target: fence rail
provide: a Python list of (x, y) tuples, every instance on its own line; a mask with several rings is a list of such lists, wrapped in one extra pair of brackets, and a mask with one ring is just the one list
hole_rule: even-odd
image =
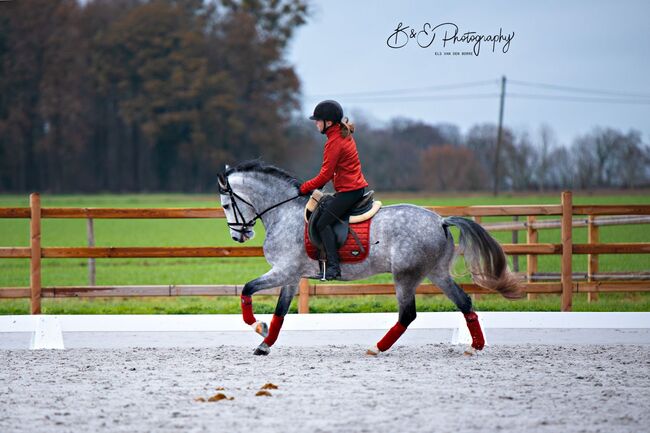
[[(571, 192), (563, 192), (560, 205), (452, 206), (439, 206), (425, 207), (444, 216), (456, 215), (474, 218), (478, 222), (485, 216), (526, 216), (526, 221), (506, 222), (483, 224), (489, 230), (526, 231), (526, 244), (504, 243), (502, 247), (506, 253), (514, 256), (527, 255), (526, 281), (522, 286), (530, 297), (542, 293), (554, 293), (562, 295), (561, 310), (571, 311), (573, 293), (587, 292), (590, 300), (596, 300), (598, 292), (650, 291), (650, 282), (644, 273), (617, 274), (622, 281), (610, 281), (617, 276), (598, 273), (598, 254), (650, 254), (650, 243), (598, 243), (598, 228), (603, 225), (646, 224), (650, 222), (650, 205), (573, 205)], [(30, 208), (0, 208), (0, 218), (19, 218), (30, 219), (30, 247), (0, 247), (0, 258), (30, 258), (30, 287), (0, 287), (0, 298), (31, 298), (31, 314), (40, 314), (42, 298), (132, 296), (239, 295), (243, 286), (238, 285), (172, 286), (95, 286), (93, 275), (89, 286), (53, 287), (41, 287), (41, 258), (89, 258), (94, 275), (94, 258), (241, 257), (263, 257), (262, 247), (41, 247), (41, 218), (79, 218), (88, 220), (89, 244), (93, 246), (92, 220), (100, 219), (226, 218), (222, 208), (166, 208), (152, 209), (128, 208), (41, 208), (39, 193), (30, 195)], [(309, 311), (308, 300), (310, 295), (345, 295), (394, 294), (393, 284), (312, 284), (302, 279), (299, 292), (299, 311), (304, 313)], [(544, 274), (537, 271), (537, 255), (561, 255), (561, 272)], [(561, 228), (561, 243), (538, 243), (538, 229)], [(588, 255), (588, 273), (576, 275), (570, 267), (573, 254)], [(588, 243), (572, 243), (572, 227), (588, 227)], [(492, 293), (474, 284), (461, 284), (464, 290), (477, 295)], [(416, 291), (422, 294), (438, 294), (443, 293), (435, 285), (423, 284)], [(537, 216), (561, 216), (558, 220), (536, 220)], [(559, 278), (560, 282), (534, 282), (549, 278)], [(573, 219), (573, 215), (586, 215), (586, 218)], [(264, 293), (278, 293), (277, 289)]]
[[(263, 257), (263, 247), (46, 247), (41, 249), (41, 258), (169, 258), (176, 257), (180, 258), (239, 257)], [(635, 254), (650, 253), (650, 243), (616, 243), (596, 244), (582, 243), (573, 245), (573, 254)], [(556, 255), (562, 253), (562, 244), (544, 243), (534, 244), (501, 244), (505, 253), (512, 255)], [(0, 247), (0, 258), (30, 258), (32, 249), (27, 247)]]

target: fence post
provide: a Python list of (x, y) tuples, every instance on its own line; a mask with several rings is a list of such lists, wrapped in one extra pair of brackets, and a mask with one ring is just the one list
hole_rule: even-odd
[[(527, 216), (527, 236), (526, 240), (527, 244), (536, 243), (538, 242), (538, 231), (533, 226), (536, 220), (536, 216)], [(537, 255), (533, 254), (529, 254), (527, 257), (527, 282), (530, 283), (533, 281), (533, 274), (538, 273), (538, 259)], [(529, 300), (537, 298), (537, 293), (527, 293), (527, 299)]]
[[(599, 243), (599, 228), (594, 222), (594, 216), (589, 214), (588, 219), (588, 244)], [(598, 272), (598, 254), (588, 254), (588, 282), (593, 282), (593, 274)], [(596, 292), (588, 292), (587, 299), (589, 303), (593, 301), (598, 301), (600, 295)]]
[[(519, 255), (513, 255), (512, 257), (513, 267), (513, 271), (515, 272), (519, 272)], [(512, 242), (513, 244), (517, 244), (519, 239), (519, 231), (516, 229), (512, 231)], [(512, 219), (515, 223), (519, 221), (519, 216), (513, 216)]]
[(30, 207), (31, 211), (30, 228), (30, 245), (31, 249), (30, 272), (30, 281), (31, 297), (30, 306), (31, 314), (41, 314), (41, 211), (40, 196), (37, 192), (30, 195)]
[(299, 284), (299, 297), (298, 314), (309, 314), (309, 291), (310, 287), (308, 279), (302, 278)]
[[(96, 286), (96, 281), (95, 258), (88, 258), (88, 276), (89, 286)], [(95, 247), (94, 230), (94, 224), (92, 218), (87, 218), (87, 227), (88, 247)]]
[(567, 312), (572, 310), (572, 292), (573, 288), (572, 279), (572, 215), (573, 211), (572, 200), (572, 195), (571, 191), (563, 191), (561, 198), (562, 215), (561, 226), (562, 249), (561, 270), (561, 283), (562, 287), (561, 306), (561, 311)]

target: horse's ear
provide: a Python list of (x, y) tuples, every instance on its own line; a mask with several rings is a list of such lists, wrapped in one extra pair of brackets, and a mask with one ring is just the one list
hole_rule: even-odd
[(225, 175), (226, 174), (220, 173), (218, 176), (218, 183), (220, 191), (224, 191), (227, 190), (227, 179)]

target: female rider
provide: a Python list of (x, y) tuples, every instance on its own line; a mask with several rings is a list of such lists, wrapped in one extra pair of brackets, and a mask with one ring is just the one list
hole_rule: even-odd
[(328, 203), (327, 210), (322, 213), (317, 223), (317, 228), (326, 250), (327, 266), (325, 277), (329, 281), (341, 276), (339, 260), (335, 236), (332, 226), (338, 218), (342, 218), (351, 207), (362, 197), (368, 184), (363, 176), (355, 142), (352, 136), (354, 129), (354, 125), (348, 122), (348, 118), (343, 118), (343, 111), (341, 106), (338, 102), (331, 100), (326, 100), (319, 103), (315, 108), (310, 120), (314, 120), (318, 130), (327, 137), (324, 149), (322, 166), (317, 176), (303, 183), (300, 187), (300, 194), (305, 195), (310, 194), (312, 190), (321, 188), (329, 181), (333, 179), (335, 192), (333, 200)]

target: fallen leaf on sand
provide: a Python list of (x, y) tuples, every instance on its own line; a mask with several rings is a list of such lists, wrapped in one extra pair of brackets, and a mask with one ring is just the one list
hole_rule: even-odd
[(226, 390), (225, 389), (225, 388), (221, 386), (217, 387), (216, 386), (215, 390), (220, 391)]
[(268, 383), (261, 387), (261, 389), (265, 390), (266, 389), (278, 389), (278, 386), (272, 383)]
[(235, 398), (233, 397), (228, 397), (224, 394), (222, 393), (218, 393), (208, 399), (209, 402), (216, 402), (222, 400), (232, 400)]
[(256, 396), (272, 396), (272, 394), (270, 392), (263, 390), (256, 392)]
[(194, 401), (201, 402), (206, 402), (205, 398), (201, 397), (198, 397), (194, 399)]

